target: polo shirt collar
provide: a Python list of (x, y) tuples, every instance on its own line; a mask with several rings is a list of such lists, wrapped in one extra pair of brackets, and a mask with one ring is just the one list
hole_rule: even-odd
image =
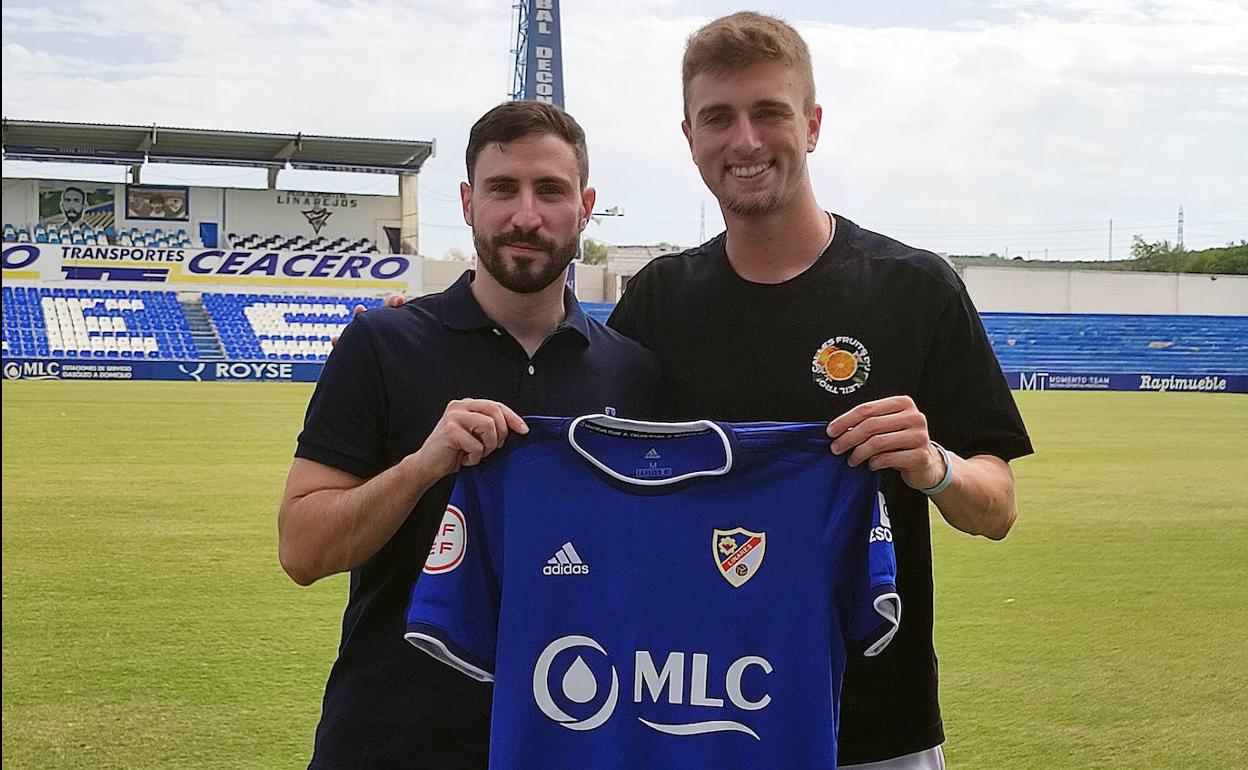
[[(489, 318), (477, 301), (471, 290), (471, 283), (475, 276), (475, 270), (466, 270), (455, 282), (443, 292), (442, 320), (447, 327), (459, 330), (469, 330), (483, 328), (493, 328), (498, 325)], [(564, 293), (565, 318), (559, 328), (571, 328), (589, 340), (589, 321), (571, 289), (565, 286)]]

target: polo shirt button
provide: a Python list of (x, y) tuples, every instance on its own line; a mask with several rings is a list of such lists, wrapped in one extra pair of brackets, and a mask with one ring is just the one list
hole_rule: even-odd
[(535, 373), (535, 369), (533, 365), (529, 365), (528, 370), (528, 374), (530, 375), (534, 375)]

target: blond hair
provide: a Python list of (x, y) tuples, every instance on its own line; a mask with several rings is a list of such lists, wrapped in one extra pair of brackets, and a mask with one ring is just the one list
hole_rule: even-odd
[(808, 111), (814, 108), (815, 94), (813, 70), (808, 47), (797, 31), (784, 21), (772, 16), (747, 11), (733, 14), (710, 22), (693, 33), (688, 40), (682, 62), (682, 87), (685, 115), (688, 120), (690, 85), (695, 76), (702, 73), (725, 74), (737, 72), (759, 63), (779, 63), (793, 69), (804, 83), (804, 107)]

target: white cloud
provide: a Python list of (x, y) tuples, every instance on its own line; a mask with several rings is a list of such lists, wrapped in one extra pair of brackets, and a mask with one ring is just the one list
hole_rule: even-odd
[[(1016, 223), (1141, 222), (1147, 236), (1170, 236), (1167, 223), (1182, 202), (1190, 221), (1233, 222), (1204, 230), (1218, 242), (1248, 233), (1242, 178), (1248, 177), (1248, 12), (1241, 3), (1190, 0), (1135, 3), (1086, 0), (999, 0), (992, 5), (1012, 12), (1007, 21), (977, 21), (973, 14), (940, 28), (846, 26), (823, 4), (789, 15), (811, 44), (825, 120), (824, 138), (810, 163), (821, 202), (862, 222), (940, 250), (1099, 249), (1104, 239)], [(438, 153), (421, 177), (423, 240), (430, 254), (471, 245), (455, 199), (468, 127), (486, 108), (504, 99), (510, 84), (510, 19), (504, 6), (488, 0), (441, 2), (281, 0), (269, 3), (173, 0), (94, 0), (74, 6), (3, 8), (3, 110), (8, 117), (437, 139)], [(703, 19), (680, 15), (687, 5), (659, 0), (626, 4), (596, 0), (562, 4), (567, 103), (589, 134), (592, 176), (603, 204), (623, 206), (627, 216), (592, 226), (590, 235), (613, 242), (696, 241), (700, 205), (707, 203), (707, 230), (722, 226), (713, 200), (702, 186), (680, 133), (679, 62), (685, 38)], [(352, 189), (393, 190), (392, 179), (351, 177)], [(305, 184), (306, 176), (286, 172), (284, 184)], [(714, 3), (702, 2), (694, 12), (719, 12)], [(995, 242), (1006, 231), (1014, 243)]]
[[(1231, 169), (1248, 172), (1246, 140), (1234, 124), (1246, 125), (1245, 79), (1232, 75), (1248, 62), (1243, 46), (1243, 30), (1218, 26), (1036, 21), (1025, 24), (952, 32), (895, 29), (866, 32), (829, 26), (808, 31), (820, 69), (833, 134), (838, 141), (831, 154), (814, 162), (821, 174), (845, 175), (838, 198), (858, 198), (864, 208), (889, 222), (1026, 222), (1108, 218), (1135, 209), (1160, 224), (1185, 200), (1219, 198), (1228, 212), (1245, 196), (1226, 185)], [(977, 242), (969, 238), (930, 246), (969, 251)], [(1053, 247), (1091, 248), (1079, 239), (1048, 238)], [(915, 226), (914, 234), (929, 238), (937, 228)], [(875, 148), (875, 155), (863, 157), (863, 148)]]
[(991, 6), (1013, 12), (1026, 19), (1055, 18), (1082, 23), (1148, 23), (1153, 22), (1172, 23), (1229, 24), (1242, 23), (1248, 20), (1248, 8), (1238, 0), (992, 0)]

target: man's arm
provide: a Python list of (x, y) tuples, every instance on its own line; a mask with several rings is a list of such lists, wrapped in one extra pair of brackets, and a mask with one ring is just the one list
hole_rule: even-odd
[(419, 500), (439, 480), (465, 466), (475, 465), (502, 444), (510, 430), (526, 434), (527, 426), (516, 413), (501, 403), (467, 398), (450, 403), (436, 427), (419, 450), (403, 458), (400, 462), (369, 480), (311, 460), (296, 458), (291, 466), (278, 515), (279, 559), (285, 571), (295, 582), (306, 586), (325, 576), (355, 568), (374, 556), (394, 535)]
[[(926, 419), (909, 396), (898, 396), (861, 404), (832, 421), (826, 430), (832, 441), (831, 450), (839, 455), (849, 452), (848, 462), (852, 467), (866, 462), (872, 470), (896, 469), (907, 486), (920, 490), (936, 486), (944, 477), (946, 470), (944, 459), (931, 442)], [(999, 540), (1007, 535), (1017, 516), (1014, 476), (1007, 462), (991, 455), (978, 455), (964, 459), (948, 451), (952, 474), (949, 486), (931, 497), (950, 526), (968, 533)]]

